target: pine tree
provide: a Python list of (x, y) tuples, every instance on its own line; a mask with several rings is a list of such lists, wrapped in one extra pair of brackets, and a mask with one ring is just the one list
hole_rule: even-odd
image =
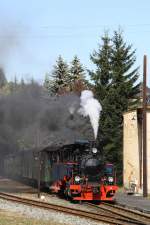
[(95, 54), (91, 57), (97, 68), (95, 72), (90, 72), (91, 78), (94, 82), (97, 95), (102, 105), (102, 112), (100, 120), (99, 133), (98, 140), (106, 160), (113, 162), (117, 165), (118, 170), (121, 171), (122, 167), (122, 141), (123, 137), (122, 116), (123, 112), (127, 110), (133, 103), (137, 93), (139, 92), (139, 84), (137, 84), (138, 74), (138, 68), (131, 69), (134, 65), (135, 61), (135, 50), (132, 51), (132, 45), (127, 45), (123, 39), (122, 32), (121, 34), (120, 30), (114, 32), (112, 39), (108, 39), (110, 42), (106, 41), (106, 35), (103, 41), (103, 45), (99, 48), (99, 52)]
[(14, 91), (14, 82), (10, 81), (8, 84), (10, 93), (12, 94)]
[(80, 63), (80, 59), (75, 55), (72, 61), (71, 62), (70, 69), (70, 73), (68, 79), (68, 83), (70, 87), (70, 91), (75, 91), (78, 89), (79, 85), (81, 89), (85, 87), (87, 83), (86, 79), (85, 78), (85, 71), (82, 64)]
[(112, 57), (111, 62), (112, 60), (112, 76), (113, 74), (112, 80), (112, 84), (116, 89), (117, 87), (117, 92), (125, 98), (122, 102), (125, 111), (126, 109), (130, 107), (134, 106), (137, 101), (138, 101), (137, 97), (136, 97), (139, 92), (140, 85), (137, 81), (139, 76), (138, 70), (140, 69), (138, 67), (133, 69), (131, 68), (134, 66), (136, 59), (135, 55), (136, 51), (132, 49), (132, 45), (128, 45), (124, 42), (122, 33), (120, 30), (114, 32), (114, 35), (112, 40), (113, 44)]
[(131, 68), (133, 67), (136, 60), (135, 53), (137, 52), (134, 50), (132, 50), (132, 45), (127, 45), (123, 38), (122, 32), (119, 30), (120, 31), (115, 31), (114, 34), (112, 41), (113, 42), (112, 57), (111, 62), (112, 60), (112, 81), (110, 93), (109, 92), (110, 98), (109, 105), (111, 104), (110, 103), (114, 105), (113, 111), (114, 109), (115, 115), (111, 114), (112, 118), (112, 122), (115, 127), (115, 129), (113, 126), (112, 130), (111, 143), (113, 143), (113, 148), (109, 148), (106, 144), (107, 153), (108, 152), (114, 151), (113, 157), (113, 161), (117, 161), (118, 163), (118, 169), (121, 170), (122, 166), (122, 156), (123, 144), (122, 146), (123, 141), (123, 137), (122, 116), (123, 112), (127, 111), (128, 109), (136, 104), (138, 100), (136, 96), (139, 92), (139, 89), (140, 85), (137, 81), (139, 76), (138, 72), (138, 68)]
[(49, 87), (50, 89), (50, 84), (49, 86), (50, 80), (49, 75), (50, 74), (46, 73), (44, 82), (43, 86), (49, 91), (47, 92), (50, 92)]
[(14, 80), (15, 81), (11, 81), (7, 84), (9, 85), (9, 90), (11, 94), (17, 91), (19, 86), (18, 83), (17, 77), (15, 75)]
[(90, 58), (95, 65), (96, 67), (96, 71), (89, 71), (89, 74), (91, 78), (94, 82), (95, 86), (95, 90), (96, 94), (100, 101), (103, 106), (103, 101), (107, 93), (109, 86), (111, 78), (111, 55), (112, 53), (111, 40), (108, 35), (109, 34), (105, 32), (104, 36), (101, 38), (102, 42), (102, 45), (100, 45), (98, 51), (94, 51)]
[(63, 59), (61, 56), (59, 56), (57, 62), (56, 60), (56, 65), (55, 65), (53, 70), (51, 74), (52, 75), (46, 74), (44, 85), (47, 90), (48, 90), (49, 94), (61, 94), (67, 91), (68, 85), (69, 69), (67, 64)]
[(14, 81), (14, 91), (17, 91), (18, 87), (18, 80), (15, 74)]
[(85, 72), (83, 66), (80, 62), (79, 58), (75, 55), (71, 63), (70, 72), (70, 80), (71, 82), (75, 82), (77, 80), (84, 80), (85, 78)]
[(1, 88), (6, 85), (7, 82), (5, 74), (3, 69), (1, 67), (0, 69), (0, 88)]
[(23, 78), (21, 78), (21, 83), (20, 81), (21, 88), (24, 88), (25, 86), (25, 82)]
[[(109, 145), (112, 149), (112, 143), (110, 142), (111, 136), (112, 135), (109, 129), (108, 128), (109, 126), (113, 126), (111, 119), (111, 117), (109, 113), (114, 112), (113, 110), (113, 106), (115, 105), (111, 105), (109, 101), (111, 100), (108, 98), (112, 96), (110, 94), (109, 96), (111, 86), (112, 76), (111, 62), (112, 54), (112, 44), (111, 39), (108, 34), (109, 33), (105, 32), (101, 39), (101, 45), (99, 45), (98, 51), (94, 50), (93, 54), (91, 55), (91, 59), (93, 63), (94, 63), (96, 67), (96, 71), (89, 71), (89, 76), (90, 74), (91, 79), (94, 83), (94, 91), (102, 106), (102, 110), (100, 120), (99, 126), (98, 141), (100, 147), (103, 151), (104, 157), (106, 154), (106, 149), (104, 148)], [(110, 157), (105, 157), (108, 158), (106, 159), (111, 161)], [(107, 111), (110, 109), (110, 112)]]
[(32, 76), (30, 83), (32, 85), (36, 84), (35, 83), (35, 81), (33, 77)]

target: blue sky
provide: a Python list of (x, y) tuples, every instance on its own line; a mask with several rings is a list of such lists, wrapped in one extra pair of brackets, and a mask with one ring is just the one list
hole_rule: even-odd
[[(133, 0), (120, 1), (120, 0), (107, 1), (97, 0), (78, 0), (74, 1), (70, 0), (21, 0), (6, 0), (0, 3), (0, 24), (1, 28), (0, 33), (0, 64), (4, 66), (8, 79), (12, 79), (16, 74), (18, 78), (23, 77), (28, 80), (32, 75), (36, 80), (40, 81), (44, 79), (45, 73), (51, 70), (59, 54), (63, 56), (66, 61), (70, 62), (75, 54), (81, 59), (81, 61), (86, 68), (93, 68), (93, 65), (90, 60), (90, 55), (94, 49), (97, 49), (101, 36), (104, 32), (104, 30), (109, 30), (110, 34), (120, 26), (124, 31), (124, 37), (128, 44), (133, 44), (133, 48), (137, 49), (136, 55), (137, 57), (137, 65), (141, 66), (140, 70), (142, 74), (142, 67), (143, 55), (146, 53), (150, 62), (150, 1), (146, 0), (141, 1)], [(150, 83), (150, 78), (148, 78), (148, 82)]]

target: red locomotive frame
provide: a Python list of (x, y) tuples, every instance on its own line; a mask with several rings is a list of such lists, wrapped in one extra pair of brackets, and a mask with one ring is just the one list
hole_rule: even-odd
[[(56, 192), (60, 192), (65, 194), (65, 196), (73, 201), (114, 201), (115, 199), (115, 194), (118, 189), (118, 187), (116, 184), (116, 178), (113, 166), (113, 164), (106, 164), (104, 170), (107, 170), (106, 171), (103, 176), (99, 177), (99, 182), (96, 183), (96, 184), (89, 182), (87, 177), (83, 176), (82, 177), (80, 176), (79, 178), (78, 174), (75, 174), (74, 167), (78, 164), (73, 162), (71, 163), (72, 162), (66, 164), (68, 167), (68, 171), (67, 173), (62, 180), (57, 181), (53, 186), (53, 191)], [(79, 179), (80, 177), (80, 181), (78, 182), (75, 181), (75, 177)]]

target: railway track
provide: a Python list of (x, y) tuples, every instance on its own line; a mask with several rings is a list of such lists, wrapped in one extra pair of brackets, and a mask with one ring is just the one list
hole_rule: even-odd
[(59, 205), (49, 203), (33, 200), (12, 195), (5, 193), (1, 193), (0, 191), (0, 198), (5, 200), (10, 201), (17, 203), (28, 205), (33, 207), (37, 207), (42, 209), (51, 210), (72, 215), (77, 216), (88, 219), (93, 220), (99, 222), (101, 222), (112, 225), (112, 224), (117, 225), (115, 224), (122, 225), (130, 225), (128, 224), (135, 225), (139, 225), (148, 224), (137, 220), (135, 220), (132, 218), (125, 218), (125, 217), (118, 214), (118, 215), (115, 214), (111, 212), (108, 212), (100, 207), (99, 208), (98, 212), (92, 212), (79, 209), (76, 209)]
[(114, 205), (106, 203), (101, 203), (100, 205), (96, 205), (89, 203), (85, 203), (88, 205), (95, 208), (96, 209), (100, 209), (113, 214), (114, 215), (122, 217), (120, 218), (125, 218), (130, 220), (135, 221), (135, 225), (137, 222), (137, 224), (150, 225), (150, 214), (143, 213), (139, 211), (126, 208), (118, 205)]

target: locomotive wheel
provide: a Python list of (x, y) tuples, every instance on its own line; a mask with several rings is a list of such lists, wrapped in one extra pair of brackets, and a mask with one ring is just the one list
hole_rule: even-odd
[(71, 199), (71, 203), (76, 204), (80, 203), (79, 202), (79, 200), (77, 200)]
[(96, 200), (92, 202), (96, 205), (100, 205), (101, 201), (97, 200)]
[(77, 200), (71, 199), (71, 203), (78, 204), (82, 204), (82, 200)]
[(115, 205), (116, 203), (116, 199), (109, 201), (109, 204)]

